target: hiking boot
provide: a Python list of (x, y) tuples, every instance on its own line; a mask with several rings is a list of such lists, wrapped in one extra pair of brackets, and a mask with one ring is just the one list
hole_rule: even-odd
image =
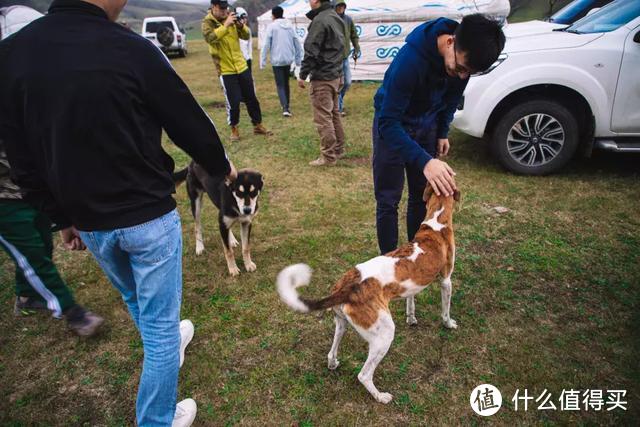
[(14, 315), (19, 316), (24, 314), (28, 314), (25, 312), (32, 310), (47, 310), (48, 308), (45, 302), (34, 297), (29, 297), (17, 296), (14, 306)]
[(184, 360), (184, 356), (185, 350), (187, 346), (191, 341), (194, 335), (194, 325), (190, 320), (186, 319), (180, 322), (180, 327), (179, 327), (181, 339), (180, 346), (180, 367), (182, 367)]
[(310, 166), (331, 166), (335, 165), (336, 161), (332, 161), (332, 162), (327, 160), (323, 157), (319, 157), (319, 158), (309, 163)]
[(232, 142), (236, 142), (240, 140), (240, 136), (238, 127), (236, 126), (232, 126), (231, 129), (231, 134), (230, 141)]
[(174, 418), (172, 423), (172, 427), (187, 427), (191, 426), (196, 417), (197, 411), (197, 407), (196, 403), (193, 399), (189, 398), (177, 403)]
[(262, 124), (258, 124), (254, 125), (254, 134), (257, 135), (264, 135), (268, 136), (273, 135), (273, 133), (265, 128)]
[(69, 329), (79, 336), (88, 337), (95, 335), (100, 327), (104, 323), (104, 319), (94, 313), (87, 310), (83, 307), (77, 304), (63, 312)]

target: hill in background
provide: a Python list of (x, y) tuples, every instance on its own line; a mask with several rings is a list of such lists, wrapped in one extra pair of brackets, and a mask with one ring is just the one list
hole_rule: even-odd
[[(189, 39), (193, 40), (201, 38), (200, 24), (209, 6), (209, 0), (195, 0), (189, 3), (155, 0), (129, 0), (120, 17), (120, 21), (124, 21), (135, 31), (140, 32), (142, 20), (146, 17), (169, 15), (175, 17), (179, 25), (187, 31)], [(557, 11), (572, 0), (510, 0), (512, 8), (512, 14), (509, 18), (509, 22), (518, 22), (547, 16), (552, 3), (553, 11)], [(254, 34), (257, 34), (256, 21), (258, 16), (279, 4), (282, 0), (239, 0), (235, 6), (245, 8), (249, 14)], [(45, 13), (53, 0), (0, 0), (0, 6), (19, 4), (28, 6)]]

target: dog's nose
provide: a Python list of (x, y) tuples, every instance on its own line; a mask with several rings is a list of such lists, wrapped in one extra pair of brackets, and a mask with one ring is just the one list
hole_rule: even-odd
[(251, 214), (252, 209), (250, 208), (252, 207), (244, 207), (243, 210), (244, 214), (248, 215)]

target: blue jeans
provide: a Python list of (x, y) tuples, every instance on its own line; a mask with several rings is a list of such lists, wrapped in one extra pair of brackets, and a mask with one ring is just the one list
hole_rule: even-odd
[(179, 329), (182, 286), (182, 239), (180, 217), (174, 210), (151, 221), (130, 227), (106, 231), (81, 232), (81, 237), (127, 305), (132, 318), (142, 337), (144, 353), (143, 369), (140, 380), (136, 408), (138, 426), (170, 426), (174, 417), (177, 395), (180, 337)]
[(284, 111), (289, 111), (290, 97), (290, 88), (289, 84), (290, 76), (290, 65), (286, 65), (284, 66), (273, 66), (273, 71), (277, 89), (277, 91), (281, 106)]
[[(373, 152), (372, 164), (373, 168), (374, 189), (376, 201), (376, 223), (378, 242), (381, 255), (396, 249), (398, 244), (398, 206), (403, 192), (405, 172), (408, 184), (408, 198), (406, 218), (407, 234), (408, 241), (412, 240), (426, 214), (426, 208), (423, 199), (423, 194), (426, 184), (426, 179), (421, 169), (410, 163), (405, 163), (398, 153), (388, 149), (378, 131), (378, 119), (375, 115), (372, 128)], [(408, 134), (427, 152), (435, 159), (437, 147), (436, 126), (422, 129), (418, 126), (405, 125), (404, 127)]]
[(339, 94), (339, 100), (338, 105), (340, 113), (343, 111), (344, 101), (344, 97), (349, 89), (352, 83), (352, 77), (349, 60), (349, 56), (343, 60), (343, 79), (344, 81), (343, 86)]

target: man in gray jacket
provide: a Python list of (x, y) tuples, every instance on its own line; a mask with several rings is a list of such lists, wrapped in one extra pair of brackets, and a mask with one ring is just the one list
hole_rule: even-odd
[(299, 87), (305, 88), (304, 80), (310, 75), (311, 85), (310, 95), (314, 114), (314, 120), (321, 139), (321, 156), (309, 164), (313, 166), (334, 165), (338, 159), (344, 155), (344, 145), (345, 139), (339, 111), (339, 94), (342, 83), (342, 67), (344, 56), (344, 23), (331, 6), (329, 0), (309, 0), (312, 9), (306, 16), (312, 21), (308, 29), (308, 34), (304, 44), (305, 53), (298, 82)]
[(291, 68), (291, 64), (295, 62), (296, 67), (300, 68), (303, 54), (301, 43), (291, 24), (287, 19), (283, 19), (283, 9), (279, 6), (272, 8), (272, 16), (273, 22), (268, 27), (266, 33), (265, 41), (261, 51), (260, 62), (260, 68), (263, 69), (266, 65), (267, 52), (270, 51), (271, 55), (271, 62), (276, 83), (277, 91), (283, 111), (283, 116), (287, 117), (291, 117), (290, 106), (290, 96), (289, 77)]

